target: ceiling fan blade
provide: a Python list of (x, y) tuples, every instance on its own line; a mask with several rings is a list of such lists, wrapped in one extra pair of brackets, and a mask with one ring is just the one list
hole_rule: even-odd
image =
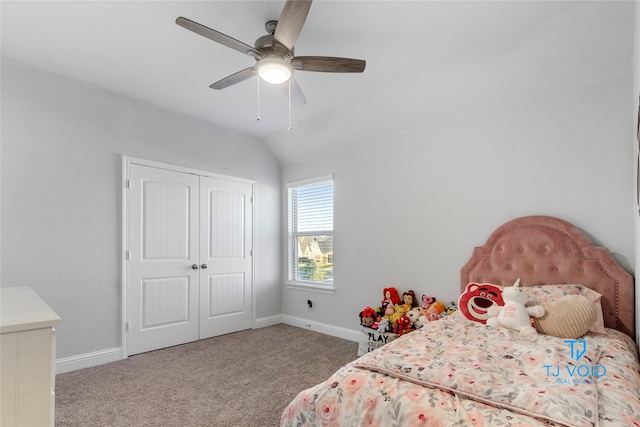
[(364, 71), (366, 65), (366, 61), (357, 59), (333, 57), (315, 56), (298, 56), (291, 59), (291, 64), (295, 70), (322, 72), (353, 73), (359, 73)]
[(313, 0), (287, 0), (279, 18), (274, 35), (274, 40), (291, 50), (301, 31), (306, 19)]
[(301, 106), (306, 104), (306, 99), (302, 90), (300, 86), (293, 76), (286, 82), (282, 83), (279, 85), (282, 90), (286, 96), (289, 96), (289, 81), (291, 85), (291, 104), (294, 106)]
[(224, 78), (214, 83), (209, 86), (210, 88), (220, 90), (243, 81), (254, 76), (255, 74), (254, 67), (250, 67), (235, 73)]
[(251, 46), (222, 33), (183, 17), (178, 17), (175, 23), (193, 32), (233, 49), (257, 58), (262, 58), (262, 54)]

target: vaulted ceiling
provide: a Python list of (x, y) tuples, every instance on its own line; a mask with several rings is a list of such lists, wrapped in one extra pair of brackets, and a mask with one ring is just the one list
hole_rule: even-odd
[[(332, 74), (297, 71), (295, 75), (307, 99), (306, 105), (291, 109), (292, 130), (288, 130), (289, 116), (287, 99), (279, 88), (261, 84), (254, 78), (219, 91), (207, 87), (213, 82), (254, 64), (254, 59), (191, 32), (175, 24), (176, 17), (184, 16), (251, 45), (265, 33), (265, 22), (279, 17), (285, 1), (3, 1), (1, 5), (2, 57), (23, 63), (262, 138), (282, 161), (298, 161), (333, 150), (339, 145), (372, 140), (381, 132), (401, 132), (403, 127), (445, 118), (446, 114), (464, 114), (463, 104), (481, 106), (480, 97), (487, 98), (481, 87), (484, 78), (475, 76), (475, 66), (481, 74), (496, 69), (522, 44), (531, 43), (526, 36), (530, 28), (540, 28), (557, 17), (583, 6), (579, 1), (315, 1), (295, 46), (296, 54), (350, 57), (367, 60), (367, 66), (363, 74)], [(544, 90), (544, 73), (538, 73), (538, 85)], [(505, 74), (509, 86), (518, 78), (513, 74)]]

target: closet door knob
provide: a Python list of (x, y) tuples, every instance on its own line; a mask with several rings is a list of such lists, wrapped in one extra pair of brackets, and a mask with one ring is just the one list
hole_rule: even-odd
[(200, 267), (196, 264), (192, 264), (191, 268), (195, 270), (199, 268)]
[(204, 262), (201, 266), (202, 269), (206, 269), (208, 268), (207, 264), (204, 264)]

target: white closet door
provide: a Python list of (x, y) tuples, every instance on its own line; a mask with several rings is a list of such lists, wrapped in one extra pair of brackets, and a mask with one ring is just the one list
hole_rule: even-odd
[(195, 175), (132, 164), (129, 170), (130, 189), (129, 216), (129, 258), (127, 271), (126, 304), (128, 327), (126, 354), (130, 355), (192, 341), (199, 339), (199, 237), (198, 233), (199, 219), (199, 177)]
[(252, 220), (252, 184), (211, 178), (202, 176), (200, 182), (200, 257), (201, 261), (200, 278), (201, 287), (200, 298), (200, 337), (205, 338), (251, 328), (252, 324), (251, 302), (252, 298), (252, 245), (253, 239)]

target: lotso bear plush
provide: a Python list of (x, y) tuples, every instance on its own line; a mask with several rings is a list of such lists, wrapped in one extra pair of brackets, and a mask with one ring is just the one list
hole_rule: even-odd
[(484, 324), (489, 316), (487, 311), (492, 307), (499, 307), (504, 305), (501, 289), (494, 285), (486, 283), (469, 283), (460, 297), (458, 301), (458, 309), (467, 319), (479, 322)]
[(487, 319), (486, 324), (493, 327), (504, 327), (525, 334), (537, 334), (536, 329), (532, 326), (530, 317), (538, 318), (544, 316), (545, 310), (543, 306), (539, 305), (524, 307), (528, 300), (528, 296), (520, 286), (520, 279), (517, 279), (515, 283), (512, 287), (505, 287), (502, 292), (502, 297), (505, 304), (501, 307), (491, 307), (488, 311), (489, 318)]

